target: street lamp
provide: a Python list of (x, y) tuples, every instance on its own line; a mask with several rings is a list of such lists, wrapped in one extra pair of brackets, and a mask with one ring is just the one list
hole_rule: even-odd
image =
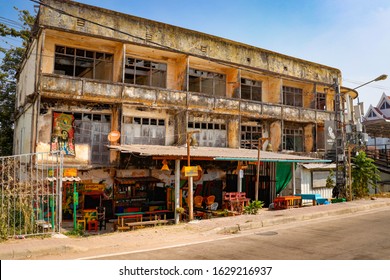
[(263, 144), (263, 141), (268, 140), (270, 140), (270, 138), (259, 138), (258, 141), (258, 154), (257, 163), (256, 176), (255, 193), (255, 201), (258, 201), (258, 197), (259, 183), (260, 163), (260, 154), (261, 148)]
[[(189, 214), (189, 219), (190, 221), (193, 220), (193, 178), (192, 176), (188, 176), (188, 194)], [(186, 142), (187, 146), (187, 166), (190, 167), (190, 148), (191, 144), (192, 136), (194, 133), (199, 133), (199, 131), (195, 130), (197, 131), (193, 131), (187, 132)]]

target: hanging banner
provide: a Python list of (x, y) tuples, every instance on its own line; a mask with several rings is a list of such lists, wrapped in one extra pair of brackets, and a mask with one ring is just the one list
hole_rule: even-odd
[(71, 114), (62, 113), (58, 113), (54, 112), (53, 115), (52, 133), (51, 142), (51, 151), (63, 151), (65, 155), (75, 156), (74, 135), (74, 116)]

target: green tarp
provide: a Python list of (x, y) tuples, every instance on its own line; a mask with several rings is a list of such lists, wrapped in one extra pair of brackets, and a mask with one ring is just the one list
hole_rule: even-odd
[(292, 176), (291, 167), (294, 163), (284, 162), (277, 162), (276, 165), (276, 194), (278, 194), (284, 189), (285, 189), (288, 184), (291, 180)]

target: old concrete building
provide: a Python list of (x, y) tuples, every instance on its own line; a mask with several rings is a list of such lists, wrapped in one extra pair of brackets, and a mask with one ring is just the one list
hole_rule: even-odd
[[(185, 164), (186, 157), (173, 154), (147, 157), (130, 149), (131, 145), (176, 147), (185, 145), (188, 132), (198, 131), (192, 135), (202, 147), (231, 149), (232, 154), (252, 148), (256, 159), (259, 138), (263, 138), (261, 150), (265, 150), (270, 141), (274, 152), (286, 154), (285, 160), (293, 154), (308, 157), (324, 158), (325, 144), (325, 123), (335, 121), (334, 79), (341, 81), (341, 72), (337, 69), (214, 36), (138, 17), (70, 1), (44, 0), (40, 8), (32, 40), (19, 75), (17, 106), (18, 114), (15, 129), (15, 154), (42, 152), (58, 149), (65, 151), (64, 167), (77, 168), (80, 178), (114, 184), (115, 178), (133, 176), (136, 170), (149, 170), (147, 176), (157, 177), (156, 172), (160, 171), (162, 159), (181, 160), (181, 165)], [(215, 169), (214, 180), (219, 173), (229, 172), (231, 161), (216, 161), (217, 156), (211, 159), (206, 153), (195, 160), (210, 160), (203, 168)], [(120, 139), (109, 142), (108, 135), (112, 131), (120, 131)], [(352, 91), (344, 99), (348, 105), (356, 94)], [(235, 164), (244, 158), (236, 157)], [(267, 163), (261, 168), (269, 168)]]

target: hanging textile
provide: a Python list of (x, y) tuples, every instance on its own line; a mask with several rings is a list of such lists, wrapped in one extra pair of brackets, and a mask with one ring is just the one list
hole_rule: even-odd
[(284, 190), (291, 180), (292, 176), (291, 167), (294, 163), (286, 162), (277, 162), (276, 165), (276, 194), (278, 194), (283, 190)]

